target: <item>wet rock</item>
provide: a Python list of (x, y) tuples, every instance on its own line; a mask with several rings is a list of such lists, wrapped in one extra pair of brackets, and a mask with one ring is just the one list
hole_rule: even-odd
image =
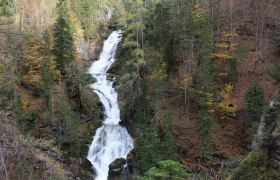
[(128, 164), (132, 164), (134, 162), (134, 158), (133, 151), (131, 151), (127, 156), (127, 162)]
[(99, 31), (99, 34), (101, 37), (106, 39), (107, 37), (108, 39), (108, 35), (106, 31), (107, 30), (102, 29)]
[(88, 50), (88, 59), (92, 61), (93, 60), (98, 60), (101, 50), (102, 50), (101, 47), (95, 46), (90, 46)]
[(85, 61), (89, 61), (96, 60), (98, 59), (101, 51), (101, 47), (98, 45), (92, 45), (90, 42), (83, 40), (81, 41), (80, 42), (76, 44), (78, 51), (80, 55), (80, 59)]
[(123, 158), (118, 158), (109, 165), (109, 177), (111, 177), (120, 176), (124, 166), (126, 164), (126, 160)]
[(131, 176), (130, 171), (130, 169), (128, 165), (126, 163), (123, 167), (123, 169), (121, 173), (121, 178), (119, 179), (124, 180), (129, 180)]
[(252, 148), (254, 149), (258, 147), (267, 146), (269, 146), (274, 140), (271, 135), (271, 131), (272, 133), (275, 128), (276, 124), (276, 115), (274, 112), (268, 111), (262, 116), (258, 129), (257, 135), (254, 139), (252, 144)]
[(92, 170), (93, 168), (91, 163), (88, 159), (84, 158), (82, 163), (83, 165), (83, 169)]
[(276, 108), (279, 108), (279, 98), (280, 94), (278, 90), (277, 92), (277, 96), (273, 97), (269, 105), (269, 109), (268, 110), (262, 117), (258, 128), (258, 132), (253, 141), (252, 146), (253, 149), (260, 148), (265, 148), (269, 150), (269, 155), (272, 160), (280, 164), (280, 121), (278, 117), (277, 119), (277, 112), (280, 111)]
[(83, 40), (82, 41), (76, 44), (78, 51), (80, 54), (80, 59), (83, 60), (88, 60), (88, 52), (87, 54), (89, 47), (90, 49), (90, 45), (87, 41)]

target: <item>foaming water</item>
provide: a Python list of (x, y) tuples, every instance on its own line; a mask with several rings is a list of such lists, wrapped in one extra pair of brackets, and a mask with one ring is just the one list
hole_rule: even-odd
[(133, 147), (133, 140), (129, 134), (125, 127), (119, 125), (120, 120), (120, 111), (117, 99), (118, 99), (118, 95), (113, 87), (113, 80), (108, 80), (106, 72), (107, 72), (111, 65), (115, 60), (115, 55), (118, 43), (121, 41), (121, 31), (114, 31), (108, 38), (104, 43), (103, 49), (100, 56), (99, 60), (93, 63), (88, 72), (96, 79), (95, 83), (90, 86), (99, 97), (101, 102), (104, 107), (104, 115), (103, 126), (97, 129), (96, 133), (94, 137), (88, 153), (87, 157), (91, 162), (96, 172), (95, 180), (106, 180), (108, 177), (109, 166), (111, 162), (118, 158), (126, 158), (127, 154), (130, 152)]

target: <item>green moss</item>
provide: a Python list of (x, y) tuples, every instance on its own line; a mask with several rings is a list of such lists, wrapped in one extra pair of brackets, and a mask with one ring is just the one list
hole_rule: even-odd
[(276, 163), (275, 163), (270, 159), (269, 158), (268, 152), (266, 149), (260, 148), (252, 151), (241, 163), (232, 173), (230, 177), (227, 179), (231, 180), (235, 180), (236, 179), (241, 180), (262, 179), (266, 179), (264, 180), (271, 179), (276, 179), (280, 177), (280, 165)]
[(252, 121), (251, 127), (250, 130), (251, 135), (254, 136), (256, 134), (257, 134), (259, 123), (259, 122)]

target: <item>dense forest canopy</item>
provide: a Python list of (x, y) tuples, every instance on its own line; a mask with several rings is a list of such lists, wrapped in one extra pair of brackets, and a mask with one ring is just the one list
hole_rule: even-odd
[(280, 0), (91, 0), (0, 0), (0, 169), (0, 179), (95, 179), (95, 171), (87, 157), (89, 147), (105, 116), (103, 103), (90, 85), (97, 81), (87, 72), (91, 65), (98, 60), (104, 43), (112, 32), (119, 30), (121, 38), (116, 49), (115, 61), (106, 73), (106, 78), (111, 81), (117, 93), (121, 116), (120, 126), (125, 127), (133, 139), (134, 147), (124, 160), (118, 159), (110, 164), (109, 179), (275, 179), (280, 179), (280, 113), (278, 88), (280, 80)]

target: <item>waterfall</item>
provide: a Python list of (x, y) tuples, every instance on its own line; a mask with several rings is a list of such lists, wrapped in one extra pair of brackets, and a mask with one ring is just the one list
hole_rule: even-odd
[(113, 80), (107, 80), (107, 75), (106, 73), (110, 67), (110, 66), (115, 60), (115, 55), (118, 43), (121, 41), (121, 31), (114, 31), (108, 38), (104, 43), (103, 49), (100, 56), (99, 60), (93, 63), (89, 70), (89, 72), (97, 81), (90, 86), (99, 97), (101, 102), (104, 107), (104, 116), (103, 125), (97, 129), (96, 133), (90, 146), (87, 158), (90, 160), (96, 172), (95, 180), (106, 180), (108, 177), (109, 166), (115, 159), (120, 158), (126, 158), (127, 154), (130, 152), (133, 147), (133, 140), (124, 126), (119, 125), (120, 119), (120, 111), (119, 106), (117, 101), (118, 95), (113, 87)]

